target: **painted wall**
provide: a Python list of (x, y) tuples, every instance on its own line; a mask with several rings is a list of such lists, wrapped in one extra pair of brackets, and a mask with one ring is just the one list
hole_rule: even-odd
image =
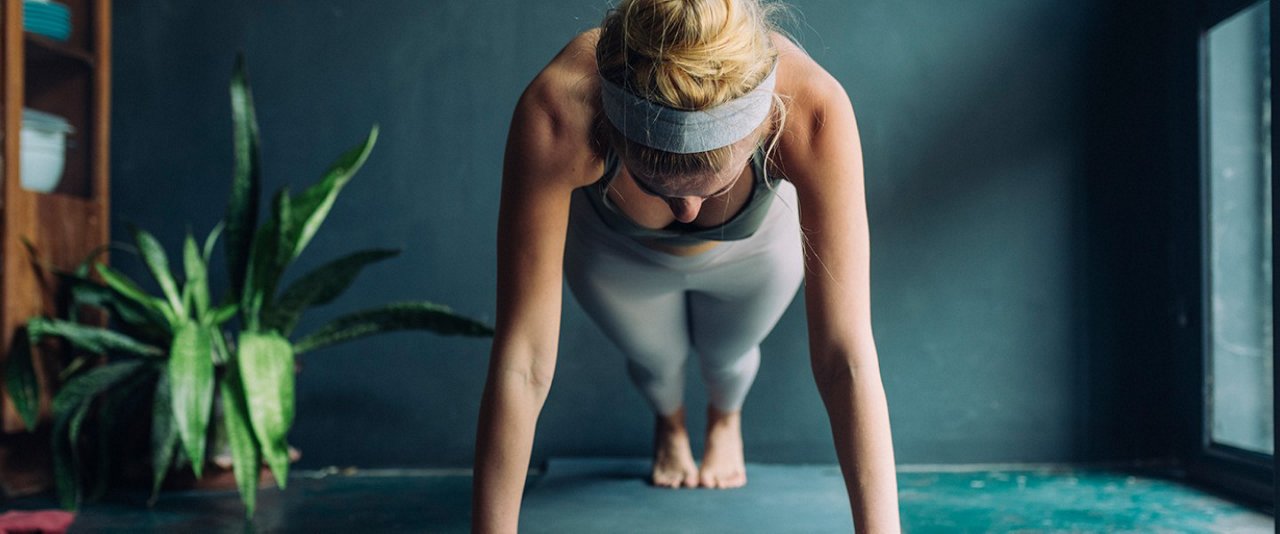
[[(1158, 362), (1168, 310), (1159, 293), (1163, 204), (1151, 202), (1159, 176), (1140, 167), (1157, 156), (1141, 137), (1155, 129), (1142, 99), (1145, 44), (1159, 37), (1145, 10), (1062, 0), (865, 0), (794, 0), (796, 18), (787, 24), (799, 42), (844, 84), (855, 105), (863, 142), (872, 244), (873, 319), (899, 463), (1098, 460), (1163, 455), (1168, 419), (1148, 412), (1168, 377), (1148, 365)], [(303, 319), (300, 334), (341, 313), (394, 300), (431, 299), (486, 320), (494, 317), (495, 237), (502, 154), (508, 118), (524, 86), (572, 35), (599, 23), (605, 2), (238, 1), (218, 2), (117, 2), (114, 14), (113, 233), (123, 240), (127, 221), (153, 230), (169, 247), (177, 247), (188, 223), (202, 236), (222, 215), (232, 168), (227, 82), (236, 50), (247, 53), (263, 137), (264, 192), (286, 185), (296, 192), (317, 179), (329, 162), (378, 122), (383, 133), (368, 163), (343, 193), (324, 228), (292, 269), (292, 277), (359, 247), (400, 247), (402, 255), (368, 270), (347, 295)], [(307, 355), (299, 379), (297, 422), (290, 441), (304, 452), (300, 466), (469, 466), (489, 347), (487, 341), (398, 332)], [(648, 455), (652, 418), (626, 379), (621, 357), (567, 293), (554, 389), (540, 419), (533, 455)], [(743, 415), (750, 461), (835, 462), (829, 428), (809, 370), (802, 301), (799, 297), (763, 346), (765, 361)], [(697, 453), (705, 398), (691, 366), (689, 403)], [(141, 279), (140, 264), (118, 253), (113, 261)]]

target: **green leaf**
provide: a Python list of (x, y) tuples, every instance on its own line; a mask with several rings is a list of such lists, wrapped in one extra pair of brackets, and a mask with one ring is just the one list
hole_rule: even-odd
[(244, 388), (237, 366), (228, 366), (226, 375), (220, 385), (224, 421), (233, 458), (233, 469), (242, 500), (246, 507), (246, 518), (253, 518), (262, 456), (255, 438)]
[(79, 430), (92, 400), (88, 398), (81, 406), (73, 410), (64, 418), (55, 420), (53, 449), (55, 478), (60, 504), (65, 509), (77, 509), (82, 497), (78, 440)]
[(100, 366), (77, 376), (63, 385), (53, 400), (54, 425), (53, 430), (53, 447), (55, 478), (61, 507), (74, 510), (79, 504), (81, 493), (80, 488), (78, 450), (77, 446), (80, 426), (95, 396), (113, 387), (121, 381), (131, 376), (144, 366), (145, 360), (128, 360)]
[(234, 317), (239, 308), (238, 304), (233, 302), (234, 303), (228, 303), (214, 309), (210, 315), (209, 323), (213, 325), (219, 325), (224, 323)]
[(241, 295), (249, 273), (249, 258), (257, 224), (260, 190), (260, 175), (259, 132), (250, 84), (247, 76), (243, 54), (238, 54), (231, 78), (230, 89), (233, 129), (233, 141), (235, 162), (230, 194), (225, 218), (227, 237), (225, 248), (231, 295)]
[(95, 247), (79, 262), (76, 265), (72, 272), (76, 275), (82, 277), (87, 277), (94, 262), (98, 256), (107, 251), (111, 247), (110, 243), (104, 243)]
[(128, 421), (125, 408), (129, 406), (130, 397), (155, 376), (161, 374), (149, 370), (159, 368), (152, 364), (147, 370), (135, 373), (115, 386), (106, 391), (98, 409), (96, 430), (97, 470), (89, 500), (94, 501), (100, 500), (106, 493), (111, 477), (113, 444), (121, 430), (116, 427), (116, 420), (122, 416)]
[(140, 252), (144, 261), (154, 278), (160, 286), (175, 314), (180, 317), (185, 317), (187, 313), (181, 301), (177, 287), (170, 270), (167, 255), (158, 240), (150, 233), (140, 228), (132, 227), (131, 229)]
[(303, 191), (293, 202), (292, 209), (294, 220), (292, 225), (297, 233), (291, 240), (293, 248), (290, 254), (290, 259), (298, 257), (316, 233), (327, 216), (341, 189), (362, 166), (367, 159), (378, 137), (379, 127), (375, 124), (363, 142), (340, 156), (328, 169), (321, 181)]
[(210, 305), (210, 295), (208, 285), (207, 272), (204, 260), (193, 236), (189, 232), (184, 242), (184, 290), (189, 292), (195, 308), (194, 317), (203, 319), (207, 313)]
[(157, 381), (152, 402), (151, 465), (153, 470), (152, 491), (147, 504), (151, 507), (158, 498), (162, 483), (172, 464), (174, 453), (180, 438), (178, 428), (174, 421), (170, 381), (167, 372), (161, 372)]
[[(122, 296), (115, 290), (85, 276), (66, 273), (58, 273), (60, 281), (70, 291), (73, 309), (79, 306), (87, 305), (105, 309), (127, 324), (156, 336), (167, 336), (168, 326), (163, 315), (143, 306), (132, 300)], [(77, 320), (72, 316), (71, 321)]]
[(210, 327), (211, 335), (211, 339), (213, 343), (213, 358), (215, 366), (224, 364), (231, 361), (230, 351), (223, 333), (215, 324)]
[(98, 263), (97, 268), (105, 283), (123, 297), (128, 299), (164, 318), (170, 328), (176, 327), (179, 318), (174, 311), (164, 300), (152, 296), (144, 292), (133, 281), (123, 274), (104, 264)]
[(33, 344), (48, 336), (57, 336), (67, 339), (72, 345), (92, 352), (101, 354), (110, 351), (120, 351), (140, 356), (153, 357), (163, 356), (164, 352), (160, 349), (140, 342), (126, 335), (104, 328), (55, 319), (51, 319), (37, 316), (30, 319), (27, 326), (29, 335)]
[(28, 431), (33, 433), (37, 425), (40, 389), (32, 359), (31, 343), (24, 327), (16, 332), (12, 342), (12, 349), (9, 353), (5, 371), (6, 388)]
[(280, 488), (286, 488), (289, 463), (286, 436), (294, 418), (294, 370), (295, 366), (293, 350), (288, 340), (273, 332), (242, 331), (238, 343), (237, 361), (244, 387), (250, 419), (256, 438)]
[(263, 310), (269, 310), (273, 305), (277, 287), (283, 273), (293, 258), (292, 253), (297, 237), (294, 217), (292, 213), (292, 205), (288, 186), (282, 188), (273, 204), (273, 228), (277, 233), (274, 244), (274, 250), (265, 251), (272, 254), (273, 258), (268, 262), (264, 262), (264, 269), (263, 278), (256, 281), (264, 293)]
[(172, 413), (187, 455), (191, 459), (193, 470), (197, 478), (201, 477), (205, 454), (206, 432), (210, 417), (214, 384), (211, 334), (206, 327), (194, 322), (187, 322), (180, 326), (175, 335), (168, 365), (168, 374), (172, 392)]
[(263, 313), (272, 307), (276, 287), (285, 268), (300, 254), (326, 217), (342, 187), (364, 163), (376, 139), (379, 128), (375, 125), (361, 146), (347, 152), (334, 163), (320, 182), (310, 187), (295, 199), (291, 199), (287, 187), (278, 191), (272, 202), (273, 218), (254, 232), (246, 264), (241, 297), (241, 310), (246, 330), (259, 330)]
[(299, 354), (358, 338), (390, 331), (410, 329), (429, 330), (441, 335), (492, 336), (494, 331), (487, 325), (454, 313), (446, 306), (425, 302), (398, 302), (341, 316), (294, 344), (295, 353)]
[(193, 297), (192, 292), (193, 286), (190, 284), (183, 284), (180, 291), (180, 301), (184, 310), (193, 310)]
[(330, 302), (346, 290), (365, 266), (399, 254), (399, 250), (391, 249), (371, 249), (353, 253), (323, 265), (300, 278), (286, 289), (264, 319), (265, 328), (277, 330), (287, 337), (291, 334), (303, 311), (308, 308)]
[(202, 252), (202, 257), (206, 266), (208, 266), (214, 245), (218, 238), (224, 227), (224, 221), (219, 221), (211, 231), (205, 241)]
[(262, 312), (269, 308), (281, 274), (286, 264), (280, 263), (288, 256), (285, 252), (293, 248), (287, 242), (291, 233), (289, 229), (290, 219), (289, 187), (284, 187), (274, 195), (272, 203), (272, 218), (260, 228), (255, 235), (249, 261), (249, 275), (245, 282), (245, 287), (241, 305), (242, 316), (245, 321), (245, 328), (249, 330), (260, 330)]

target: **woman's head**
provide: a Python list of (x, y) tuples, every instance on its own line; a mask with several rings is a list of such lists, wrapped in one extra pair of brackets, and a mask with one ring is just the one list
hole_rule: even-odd
[[(623, 0), (605, 16), (596, 52), (600, 77), (650, 102), (681, 110), (711, 109), (749, 94), (766, 80), (775, 67), (777, 51), (770, 38), (772, 6), (758, 0)], [(784, 112), (779, 100), (774, 96), (772, 113), (744, 138), (726, 146), (689, 154), (669, 152), (634, 142), (612, 125), (605, 124), (606, 139), (631, 170), (664, 189), (684, 177), (713, 175), (734, 167), (741, 169), (749, 156), (767, 137)]]

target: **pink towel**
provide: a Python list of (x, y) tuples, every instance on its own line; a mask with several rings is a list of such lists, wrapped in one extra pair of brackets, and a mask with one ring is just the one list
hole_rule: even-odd
[(50, 509), (52, 510), (11, 511), (0, 514), (0, 534), (64, 534), (74, 519), (75, 513), (62, 510)]

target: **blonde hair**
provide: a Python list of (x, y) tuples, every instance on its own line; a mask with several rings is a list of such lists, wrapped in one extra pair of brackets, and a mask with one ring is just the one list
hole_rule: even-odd
[[(745, 95), (761, 83), (771, 70), (779, 54), (769, 35), (775, 28), (771, 16), (782, 7), (759, 0), (622, 0), (604, 17), (596, 50), (597, 65), (600, 76), (650, 101), (677, 109), (700, 110), (716, 106)], [(605, 139), (637, 171), (656, 178), (671, 178), (686, 174), (720, 170), (732, 160), (731, 146), (693, 154), (678, 154), (655, 149), (630, 141), (605, 120)], [(775, 94), (772, 113), (761, 127), (767, 132), (781, 131), (786, 114), (782, 99)], [(770, 154), (776, 144), (777, 136), (768, 134)], [(763, 145), (766, 136), (762, 135), (758, 145)]]

